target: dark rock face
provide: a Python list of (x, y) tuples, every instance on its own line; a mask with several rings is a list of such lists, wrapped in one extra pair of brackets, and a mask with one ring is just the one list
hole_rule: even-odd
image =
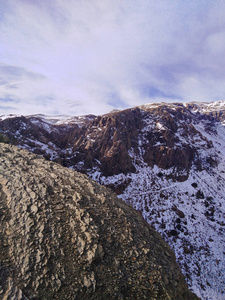
[(97, 184), (83, 175), (54, 163), (49, 162), (22, 149), (4, 144), (0, 144), (0, 224), (0, 264), (0, 299), (188, 299), (198, 299), (187, 288), (182, 274), (176, 264), (174, 254), (162, 239), (143, 219), (140, 214), (117, 198), (111, 191)]
[(132, 160), (128, 153), (129, 149), (137, 144), (138, 129), (142, 120), (141, 119), (140, 110), (135, 110), (133, 111), (124, 111), (123, 113), (117, 112), (99, 117), (97, 117), (92, 123), (88, 125), (85, 132), (73, 146), (73, 151), (78, 153), (76, 159), (74, 160), (75, 166), (80, 160), (84, 161), (84, 166), (81, 171), (85, 171), (88, 168), (93, 168), (96, 164), (96, 160), (100, 162), (100, 166), (101, 170), (105, 176), (108, 176), (120, 173), (134, 172), (135, 169), (132, 163)]
[(214, 165), (218, 162), (213, 158), (209, 158), (203, 162), (198, 153), (199, 145), (201, 143), (203, 147), (210, 148), (212, 146), (192, 124), (203, 118), (209, 121), (209, 131), (213, 130), (212, 124), (219, 118), (223, 118), (224, 114), (204, 112), (205, 113), (192, 113), (193, 109), (196, 109), (196, 105), (192, 104), (185, 105), (177, 103), (178, 104), (161, 104), (142, 106), (136, 108), (113, 112), (102, 116), (85, 116), (80, 123), (78, 116), (75, 121), (59, 125), (36, 116), (10, 118), (0, 121), (0, 132), (2, 139), (25, 148), (48, 159), (87, 174), (91, 170), (96, 169), (104, 176), (111, 176), (122, 173), (126, 174), (130, 172), (134, 173), (136, 169), (132, 153), (141, 156), (146, 164), (151, 167), (155, 165), (166, 170), (172, 167), (176, 168), (176, 174), (175, 179), (182, 181), (187, 179), (190, 168), (194, 164), (200, 169)]
[[(177, 105), (176, 110), (167, 105), (159, 105), (155, 107), (143, 107), (131, 109), (119, 112), (115, 112), (102, 116), (98, 117), (89, 124), (87, 126), (79, 140), (73, 144), (73, 152), (77, 155), (71, 161), (69, 158), (67, 166), (74, 166), (74, 168), (86, 173), (88, 169), (98, 168), (101, 173), (105, 176), (110, 176), (122, 173), (125, 174), (135, 172), (135, 165), (130, 152), (132, 151), (136, 154), (143, 157), (144, 161), (148, 166), (152, 166), (156, 165), (161, 168), (166, 169), (174, 167), (183, 174), (185, 169), (186, 177), (194, 161), (198, 159), (198, 145), (194, 143), (184, 142), (193, 138), (199, 135), (207, 147), (211, 147), (210, 143), (202, 137), (192, 124), (194, 119), (189, 110), (183, 106)], [(79, 162), (83, 160), (83, 165), (79, 170)], [(183, 175), (175, 179), (184, 180)], [(201, 162), (198, 167), (201, 168)]]

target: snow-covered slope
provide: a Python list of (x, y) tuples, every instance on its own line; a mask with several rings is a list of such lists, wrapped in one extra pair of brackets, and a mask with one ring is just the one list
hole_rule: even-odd
[(203, 299), (225, 299), (225, 121), (225, 101), (208, 103), (196, 103), (198, 102), (168, 104), (164, 103), (149, 104), (123, 111), (116, 111), (103, 116), (85, 116), (81, 117), (55, 116), (57, 117), (39, 115), (24, 117), (9, 118), (2, 116), (0, 124), (0, 133), (11, 142), (76, 170), (82, 171), (100, 183), (110, 187), (125, 201), (141, 211), (146, 220), (154, 226), (175, 251), (176, 256), (189, 285), (197, 295)]
[(70, 125), (77, 124), (81, 125), (88, 121), (88, 120), (92, 120), (95, 116), (94, 115), (80, 116), (73, 116), (63, 115), (59, 115), (53, 116), (55, 115), (51, 115), (35, 114), (37, 115), (34, 115), (26, 116), (31, 119), (37, 119), (43, 122), (53, 125), (58, 125), (56, 126), (63, 125)]
[(190, 172), (188, 179), (183, 182), (176, 182), (168, 177), (173, 177), (173, 168), (166, 170), (161, 169), (156, 166), (152, 168), (147, 166), (143, 163), (142, 166), (137, 165), (137, 172), (125, 175), (121, 174), (107, 178), (96, 176), (96, 172), (92, 176), (103, 184), (112, 185), (119, 182), (130, 181), (129, 185), (120, 196), (125, 201), (141, 212), (147, 221), (154, 226), (157, 231), (161, 233), (164, 238), (170, 245), (176, 253), (177, 260), (180, 265), (189, 285), (197, 295), (202, 297), (202, 299), (225, 299), (224, 291), (225, 283), (225, 195), (225, 165), (223, 160), (214, 171), (197, 171), (193, 168)]

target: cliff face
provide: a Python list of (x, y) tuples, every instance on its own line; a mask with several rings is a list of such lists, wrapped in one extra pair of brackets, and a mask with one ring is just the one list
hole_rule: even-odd
[[(205, 112), (200, 110), (196, 113), (192, 112), (198, 106), (191, 103), (187, 105), (178, 104), (165, 104), (161, 103), (159, 104), (142, 106), (127, 110), (114, 112), (101, 116), (87, 116), (80, 119), (75, 117), (65, 123), (61, 122), (57, 123), (43, 117), (37, 116), (22, 117), (10, 118), (0, 121), (0, 132), (12, 143), (26, 148), (51, 160), (58, 162), (67, 167), (72, 167), (76, 170), (86, 173), (90, 170), (96, 169), (100, 171), (103, 176), (113, 176), (121, 173), (126, 174), (130, 172), (134, 173), (136, 169), (131, 152), (136, 155), (143, 158), (144, 163), (151, 167), (155, 165), (161, 168), (168, 169), (172, 167), (176, 169), (176, 174), (175, 179), (182, 181), (188, 178), (188, 173), (194, 162), (200, 170), (206, 162), (201, 162), (198, 151), (200, 145), (211, 149), (212, 144), (206, 139), (201, 134), (193, 125), (201, 119), (201, 118), (212, 123), (223, 119), (224, 114), (210, 110)], [(207, 162), (208, 167), (217, 162), (213, 159)], [(200, 143), (195, 143), (197, 138)]]
[(140, 214), (120, 200), (109, 190), (97, 184), (83, 175), (54, 163), (49, 162), (22, 149), (4, 144), (0, 144), (0, 238), (0, 286), (0, 299), (173, 299), (198, 299), (187, 288), (182, 274), (175, 261), (175, 257), (169, 247), (155, 231), (145, 222)]

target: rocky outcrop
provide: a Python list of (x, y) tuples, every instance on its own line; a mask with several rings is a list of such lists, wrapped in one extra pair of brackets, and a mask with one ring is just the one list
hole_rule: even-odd
[(85, 163), (81, 169), (84, 173), (86, 169), (95, 167), (98, 165), (104, 175), (109, 176), (116, 174), (123, 173), (134, 172), (135, 168), (132, 162), (132, 159), (129, 154), (129, 151), (132, 147), (137, 148), (138, 133), (142, 123), (141, 113), (139, 109), (136, 110), (126, 110), (122, 112), (115, 112), (102, 116), (97, 117), (86, 129), (85, 133), (81, 135), (79, 140), (73, 146), (73, 152), (77, 153), (76, 157), (73, 162), (75, 167), (81, 160)]
[[(79, 138), (79, 140), (73, 144), (73, 153), (77, 154), (73, 157), (72, 161), (68, 160), (68, 165), (85, 173), (90, 169), (96, 168), (101, 172), (103, 176), (111, 176), (122, 173), (126, 174), (130, 172), (134, 173), (136, 169), (131, 153), (133, 151), (136, 155), (143, 156), (144, 161), (148, 166), (152, 166), (156, 165), (161, 168), (166, 169), (174, 167), (181, 171), (182, 176), (177, 176), (177, 180), (183, 180), (184, 169), (187, 175), (194, 161), (198, 156), (198, 145), (184, 141), (188, 139), (200, 134), (192, 125), (193, 117), (188, 109), (183, 106), (175, 105), (172, 108), (168, 105), (159, 104), (155, 106), (139, 107), (122, 111), (118, 111), (97, 117), (87, 127)], [(80, 161), (84, 162), (80, 168)]]
[(7, 299), (178, 299), (198, 299), (187, 288), (184, 278), (176, 264), (174, 254), (160, 236), (143, 219), (140, 213), (135, 211), (120, 200), (109, 190), (90, 180), (86, 176), (34, 155), (22, 149), (4, 144), (0, 144), (0, 238), (0, 299)]

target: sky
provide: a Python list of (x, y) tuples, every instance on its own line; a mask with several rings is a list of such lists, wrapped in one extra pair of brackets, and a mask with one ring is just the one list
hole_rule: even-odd
[(212, 101), (225, 100), (225, 0), (219, 0), (112, 0), (0, 0), (0, 114), (21, 114), (25, 115), (42, 113), (54, 115), (58, 114), (77, 115), (91, 114), (100, 115), (115, 109), (123, 109), (148, 103), (161, 102)]

